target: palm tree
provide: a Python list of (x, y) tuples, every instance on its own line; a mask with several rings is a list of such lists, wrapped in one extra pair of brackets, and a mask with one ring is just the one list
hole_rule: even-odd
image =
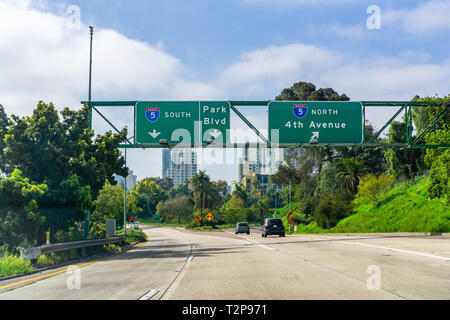
[(210, 177), (204, 172), (206, 171), (199, 171), (199, 173), (195, 174), (191, 179), (191, 183), (193, 187), (194, 191), (194, 192), (199, 200), (200, 210), (200, 215), (202, 215), (202, 210), (204, 206), (207, 202), (207, 192), (208, 185), (210, 182)]
[(247, 203), (248, 195), (245, 189), (244, 188), (243, 184), (240, 183), (235, 185), (235, 189), (232, 194), (232, 195), (241, 199), (245, 202), (243, 203)]
[(349, 189), (353, 194), (357, 194), (357, 188), (359, 184), (359, 181), (362, 176), (367, 170), (365, 166), (364, 161), (360, 161), (353, 157), (354, 158), (347, 158), (342, 160), (337, 166), (337, 177), (342, 180), (342, 181)]

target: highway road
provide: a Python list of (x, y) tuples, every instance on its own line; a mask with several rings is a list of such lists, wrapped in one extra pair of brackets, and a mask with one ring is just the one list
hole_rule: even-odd
[(303, 299), (450, 299), (450, 238), (445, 236), (396, 235), (288, 235), (284, 238), (274, 237), (263, 238), (254, 229), (250, 235), (243, 234), (235, 235), (231, 229), (224, 232), (195, 232), (178, 228), (158, 227), (145, 227), (145, 231), (149, 237), (149, 241), (125, 253), (98, 261), (93, 261), (79, 268), (66, 271), (67, 267), (8, 281), (0, 281), (0, 300), (37, 300), (46, 299), (55, 300), (88, 299), (195, 300), (200, 299), (229, 300), (242, 299), (246, 300)]

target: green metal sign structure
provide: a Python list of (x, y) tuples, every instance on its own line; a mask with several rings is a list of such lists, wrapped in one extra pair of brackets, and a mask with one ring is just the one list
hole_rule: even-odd
[(219, 144), (226, 143), (227, 132), (230, 128), (230, 106), (229, 102), (223, 101), (187, 101), (183, 102), (171, 101), (155, 101), (151, 102), (136, 102), (135, 125), (135, 131), (136, 143), (141, 144), (150, 144), (159, 143), (166, 140), (168, 144), (187, 143), (201, 144), (213, 141)]
[(273, 142), (278, 140), (280, 144), (315, 144), (324, 143), (328, 144), (335, 143), (363, 143), (363, 134), (364, 126), (363, 107), (360, 102), (321, 102), (302, 101), (298, 102), (270, 102), (268, 106), (269, 114), (269, 140)]
[[(438, 145), (423, 145), (423, 137), (434, 128), (450, 110), (450, 105), (442, 105), (435, 102), (401, 101), (324, 102), (320, 101), (209, 101), (173, 102), (168, 101), (156, 102), (126, 101), (81, 101), (90, 107), (90, 126), (92, 130), (92, 112), (97, 112), (115, 131), (120, 132), (97, 108), (102, 107), (134, 107), (133, 137), (127, 139), (126, 143), (119, 147), (124, 148), (198, 147), (237, 148), (259, 147), (294, 148), (350, 148), (354, 147), (375, 148), (398, 148), (403, 149), (426, 148), (450, 148), (450, 142)], [(398, 107), (398, 110), (377, 133), (370, 137), (365, 137), (366, 109), (371, 107)], [(230, 122), (230, 108), (261, 139), (263, 143), (229, 143)], [(269, 136), (267, 139), (235, 106), (269, 107)], [(418, 132), (413, 140), (413, 131), (412, 108), (428, 108), (439, 107), (441, 111), (435, 119), (431, 119), (430, 125), (422, 132)], [(378, 139), (384, 130), (404, 111), (405, 131), (403, 142), (393, 143), (382, 142)]]

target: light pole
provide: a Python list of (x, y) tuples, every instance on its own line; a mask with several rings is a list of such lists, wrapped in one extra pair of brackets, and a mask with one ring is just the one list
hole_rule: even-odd
[[(126, 238), (126, 201), (127, 189), (127, 185), (128, 171), (127, 169), (127, 174), (124, 180), (124, 210), (123, 214), (124, 230), (124, 235)], [(125, 147), (125, 166), (126, 168), (127, 158), (127, 150)]]
[(274, 218), (277, 213), (277, 191), (275, 188), (275, 207)]
[(92, 75), (92, 49), (93, 35), (93, 31), (94, 27), (92, 26), (90, 26), (90, 55), (89, 74), (89, 92), (88, 96), (89, 106), (89, 119), (90, 129), (92, 129), (92, 110), (91, 101), (92, 97), (91, 95)]
[(292, 183), (292, 180), (290, 180), (289, 196), (289, 210), (291, 210), (291, 197), (292, 185), (291, 181)]

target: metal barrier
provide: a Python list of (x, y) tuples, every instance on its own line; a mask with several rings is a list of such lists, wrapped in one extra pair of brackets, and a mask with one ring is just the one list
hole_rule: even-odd
[(70, 242), (65, 243), (51, 244), (33, 248), (24, 249), (20, 249), (20, 253), (23, 260), (37, 260), (40, 255), (43, 254), (59, 252), (68, 250), (101, 245), (117, 243), (125, 241), (125, 237), (123, 236), (121, 237), (115, 237), (103, 239), (86, 240), (82, 241)]

